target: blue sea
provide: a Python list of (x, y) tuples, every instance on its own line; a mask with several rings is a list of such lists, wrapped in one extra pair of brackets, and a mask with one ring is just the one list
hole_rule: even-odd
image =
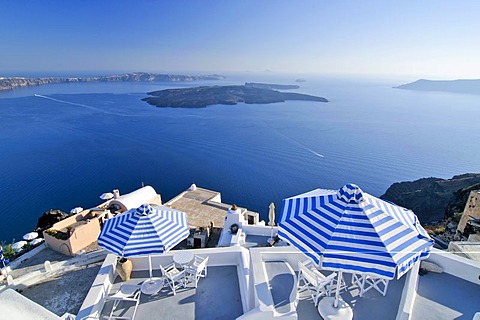
[(347, 183), (357, 183), (366, 193), (381, 196), (392, 183), (433, 176), (444, 178), (467, 172), (480, 172), (480, 131), (477, 126), (480, 115), (480, 96), (433, 92), (420, 92), (392, 89), (405, 81), (326, 78), (307, 77), (297, 92), (326, 96), (330, 103), (295, 101), (266, 105), (211, 106), (203, 109), (177, 109), (153, 107), (140, 100), (150, 91), (168, 88), (220, 84), (241, 84), (246, 81), (295, 84), (294, 79), (286, 76), (229, 76), (225, 80), (184, 83), (94, 83), (50, 85), (0, 92), (0, 240), (12, 241), (35, 228), (39, 215), (50, 209), (60, 209), (67, 212), (74, 207), (93, 207), (100, 203), (99, 195), (117, 188), (124, 194), (145, 185), (152, 185), (166, 202), (193, 184), (221, 192), (223, 202), (234, 204), (259, 212), (263, 219), (267, 219), (269, 202), (274, 202), (279, 213), (282, 199), (317, 188), (337, 189)]

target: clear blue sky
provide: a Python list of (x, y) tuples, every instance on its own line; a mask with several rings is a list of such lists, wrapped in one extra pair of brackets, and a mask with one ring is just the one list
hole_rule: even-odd
[(60, 72), (64, 71), (85, 72), (93, 71), (214, 72), (261, 72), (268, 69), (276, 72), (299, 73), (388, 75), (408, 75), (429, 78), (480, 78), (480, 1), (407, 0), (397, 1), (305, 1), (259, 0), (217, 1), (109, 1), (105, 0), (89, 1), (14, 1), (0, 0), (0, 73), (22, 73), (43, 71)]

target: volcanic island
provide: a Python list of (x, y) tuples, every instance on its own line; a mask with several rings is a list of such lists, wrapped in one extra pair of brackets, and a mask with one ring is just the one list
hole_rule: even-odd
[(245, 85), (209, 86), (203, 86), (187, 88), (161, 90), (147, 93), (152, 97), (148, 97), (141, 99), (152, 105), (159, 107), (182, 108), (204, 108), (208, 106), (220, 104), (225, 105), (235, 105), (239, 103), (254, 104), (267, 104), (283, 102), (291, 100), (305, 101), (328, 102), (326, 98), (305, 94), (289, 92), (281, 92), (273, 89), (280, 85), (266, 84), (246, 83)]

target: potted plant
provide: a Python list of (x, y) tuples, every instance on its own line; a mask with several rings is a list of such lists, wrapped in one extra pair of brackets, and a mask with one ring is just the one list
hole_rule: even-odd
[(117, 260), (117, 266), (116, 270), (119, 275), (123, 281), (127, 281), (131, 279), (130, 278), (133, 266), (131, 260), (127, 258), (122, 257), (118, 257)]

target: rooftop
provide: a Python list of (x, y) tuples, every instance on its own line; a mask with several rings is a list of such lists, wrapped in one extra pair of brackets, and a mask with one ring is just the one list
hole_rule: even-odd
[[(136, 318), (148, 320), (151, 319), (177, 319), (181, 318), (186, 320), (191, 319), (235, 319), (243, 314), (239, 285), (236, 267), (232, 266), (217, 266), (208, 268), (208, 277), (199, 282), (197, 289), (191, 283), (185, 288), (180, 288), (175, 296), (168, 286), (164, 286), (161, 291), (154, 295), (148, 295), (142, 294), (140, 300), (140, 304), (138, 308)], [(141, 285), (149, 276), (147, 271), (135, 271), (132, 275), (133, 278), (125, 283)], [(129, 303), (124, 305), (119, 305), (114, 315), (123, 316), (127, 316), (133, 313), (133, 307)], [(100, 319), (107, 319), (113, 303), (106, 304), (102, 312)], [(118, 277), (112, 287), (111, 292), (116, 292), (122, 282)], [(228, 304), (228, 308), (225, 308), (225, 304)]]
[(205, 227), (211, 222), (213, 222), (215, 227), (223, 227), (225, 216), (231, 205), (222, 203), (220, 193), (197, 187), (193, 190), (187, 190), (164, 204), (178, 210), (186, 212), (188, 215), (188, 221), (190, 226), (197, 227)]
[[(212, 259), (212, 265), (208, 267), (208, 276), (200, 281), (196, 290), (192, 284), (178, 290), (175, 296), (166, 284), (158, 293), (151, 295), (142, 294), (137, 312), (136, 319), (178, 319), (179, 315), (184, 319), (236, 319), (256, 305), (258, 300), (268, 304), (268, 298), (264, 299), (261, 292), (249, 293), (244, 290), (249, 281), (241, 278), (250, 263), (239, 259), (239, 255), (248, 254), (247, 250), (239, 247), (235, 247), (218, 249), (198, 249), (192, 250), (198, 254), (209, 255)], [(283, 247), (281, 248), (257, 248), (250, 259), (254, 269), (262, 270), (266, 278), (268, 291), (271, 295), (272, 308), (279, 314), (288, 314), (290, 292), (296, 289), (297, 273), (294, 262), (305, 259), (300, 252), (293, 252), (291, 248)], [(385, 297), (375, 290), (370, 290), (360, 297), (358, 287), (351, 284), (351, 275), (345, 273), (344, 278), (347, 285), (346, 291), (342, 291), (341, 296), (353, 309), (355, 319), (395, 319), (400, 308), (407, 277), (403, 277), (399, 280), (391, 280)], [(299, 296), (299, 301), (296, 310), (299, 319), (314, 319), (319, 317), (318, 312), (311, 299), (308, 290), (301, 290)], [(139, 270), (132, 273), (132, 279), (126, 283), (141, 285), (148, 277), (148, 270)], [(133, 314), (133, 306), (125, 303), (119, 306), (115, 315), (126, 316)], [(422, 282), (435, 288), (436, 275), (428, 274), (422, 278)], [(102, 309), (100, 319), (105, 319), (112, 309), (109, 301)], [(110, 289), (109, 294), (116, 292), (122, 280), (117, 276)], [(169, 257), (155, 257), (157, 262), (167, 263), (175, 253), (171, 253)], [(141, 268), (147, 262), (138, 259), (133, 261)], [(258, 279), (252, 279), (255, 285), (249, 289), (254, 291), (260, 283)], [(424, 310), (423, 301), (416, 303), (415, 307)], [(417, 313), (413, 319), (423, 319), (424, 313)], [(250, 269), (247, 274), (251, 277), (255, 278), (255, 270)], [(479, 290), (479, 285), (470, 284), (472, 289)], [(157, 268), (154, 272), (154, 277), (161, 276)], [(211, 250), (222, 250), (220, 254)], [(430, 304), (426, 310), (435, 307)], [(322, 271), (327, 276), (330, 271)]]

